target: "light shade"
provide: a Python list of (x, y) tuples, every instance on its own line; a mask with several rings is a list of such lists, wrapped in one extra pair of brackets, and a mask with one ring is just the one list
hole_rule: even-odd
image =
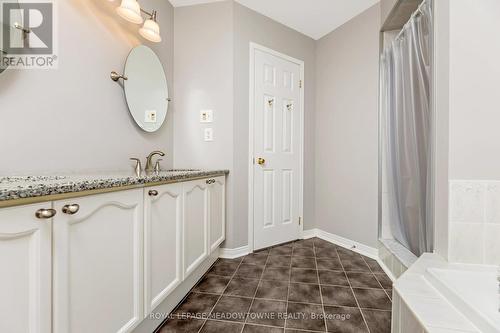
[(120, 7), (116, 9), (119, 16), (120, 16), (128, 21), (129, 21), (136, 24), (140, 24), (144, 21), (141, 15), (141, 9), (139, 3), (135, 0), (122, 0)]
[(162, 39), (160, 33), (160, 28), (157, 22), (152, 19), (149, 19), (145, 21), (144, 26), (140, 29), (139, 30), (140, 35), (146, 39), (152, 42), (158, 43), (162, 41)]

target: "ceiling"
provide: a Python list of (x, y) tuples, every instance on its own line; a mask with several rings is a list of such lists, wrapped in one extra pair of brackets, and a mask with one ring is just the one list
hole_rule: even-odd
[[(289, 27), (298, 31), (314, 39), (319, 39), (348, 21), (373, 5), (379, 2), (379, 0), (236, 0), (237, 2)], [(173, 6), (177, 7), (205, 3), (221, 1), (223, 0), (170, 0)]]

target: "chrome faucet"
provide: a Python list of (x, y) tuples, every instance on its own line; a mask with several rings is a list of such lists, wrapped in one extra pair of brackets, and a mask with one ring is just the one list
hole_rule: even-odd
[(160, 151), (153, 151), (153, 152), (149, 154), (146, 160), (146, 164), (145, 169), (146, 172), (152, 172), (154, 169), (152, 159), (155, 155), (164, 156), (166, 154)]

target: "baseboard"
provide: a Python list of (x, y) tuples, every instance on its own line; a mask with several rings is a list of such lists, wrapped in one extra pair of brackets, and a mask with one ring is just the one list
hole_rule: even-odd
[(368, 257), (378, 261), (379, 258), (378, 249), (363, 244), (328, 232), (324, 231), (320, 229), (312, 229), (304, 231), (303, 235), (304, 239), (315, 237), (328, 241), (336, 245), (340, 246)]
[[(378, 252), (378, 249), (363, 244), (337, 235), (329, 233), (320, 229), (315, 229), (303, 230), (302, 237), (305, 239), (316, 237), (332, 243), (363, 255), (378, 261), (380, 263)], [(248, 246), (244, 246), (232, 249), (226, 248), (220, 248), (220, 258), (224, 258), (231, 259), (239, 257), (246, 255), (250, 252)]]
[(221, 258), (232, 259), (244, 256), (250, 253), (249, 248), (248, 246), (243, 246), (241, 247), (232, 249), (226, 248), (220, 248), (219, 258), (220, 257)]
[(316, 237), (318, 229), (311, 229), (307, 230), (303, 230), (302, 236), (303, 234), (303, 239), (309, 239), (315, 237)]

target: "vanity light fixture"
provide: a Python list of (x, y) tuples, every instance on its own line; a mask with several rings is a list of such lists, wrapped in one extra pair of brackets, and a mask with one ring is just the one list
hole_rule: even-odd
[(130, 22), (137, 24), (141, 24), (143, 23), (143, 19), (141, 15), (141, 9), (139, 3), (135, 0), (122, 0), (121, 4), (116, 10), (119, 16)]
[(152, 13), (150, 16), (150, 18), (145, 21), (143, 26), (139, 31), (140, 35), (144, 38), (152, 42), (158, 43), (162, 41), (159, 24), (157, 22), (157, 13), (154, 9)]
[[(144, 23), (143, 27), (139, 29), (139, 32), (142, 37), (152, 42), (157, 43), (161, 42), (162, 40), (160, 33), (160, 29), (159, 25), (157, 21), (157, 12), (158, 11), (154, 10), (150, 13), (142, 9), (137, 1), (138, 0), (122, 0), (120, 6), (116, 10), (119, 16), (130, 22), (136, 24), (140, 24)], [(144, 21), (144, 20), (141, 14), (142, 13), (150, 17)]]

